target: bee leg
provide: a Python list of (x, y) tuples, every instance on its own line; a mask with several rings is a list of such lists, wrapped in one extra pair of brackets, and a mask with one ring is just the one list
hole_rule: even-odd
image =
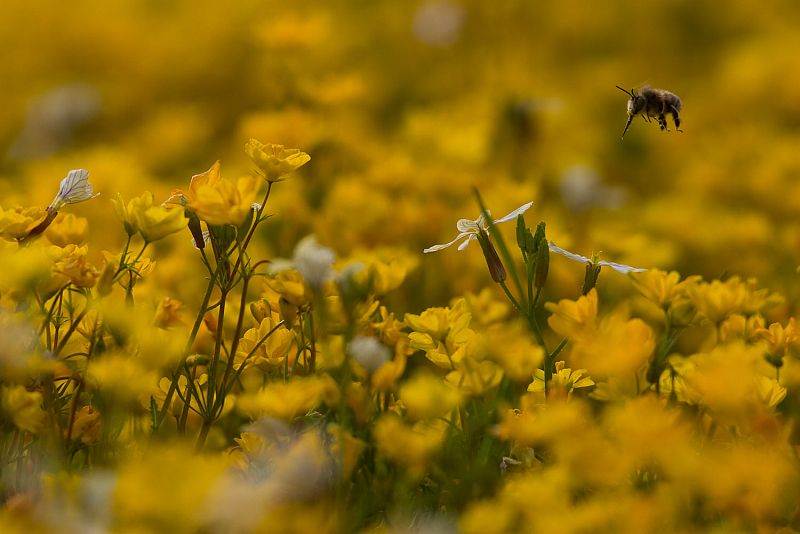
[(666, 118), (664, 113), (660, 113), (658, 116), (658, 122), (662, 131), (668, 131)]
[(680, 128), (681, 121), (679, 115), (679, 113), (675, 106), (671, 106), (671, 112), (673, 117), (673, 121), (675, 125), (676, 131), (680, 132), (684, 132)]

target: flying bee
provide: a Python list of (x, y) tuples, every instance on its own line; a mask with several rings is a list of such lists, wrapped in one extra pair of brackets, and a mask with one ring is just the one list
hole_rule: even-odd
[(623, 139), (635, 115), (641, 115), (645, 121), (650, 122), (652, 118), (656, 118), (662, 131), (669, 131), (667, 125), (666, 114), (671, 113), (676, 130), (681, 133), (679, 113), (682, 107), (681, 99), (672, 92), (647, 86), (641, 88), (639, 92), (633, 89), (628, 91), (619, 86), (615, 86), (630, 96), (627, 106), (628, 119), (622, 134)]

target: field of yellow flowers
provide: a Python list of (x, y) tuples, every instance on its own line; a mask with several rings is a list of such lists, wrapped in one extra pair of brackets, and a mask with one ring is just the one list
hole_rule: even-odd
[[(3, 0), (0, 151), (0, 531), (4, 533), (707, 533), (800, 533), (800, 156), (799, 4), (786, 0), (747, 2), (668, 0), (608, 3), (453, 0), (375, 1), (48, 1)], [(623, 140), (628, 92), (650, 83), (682, 97), (681, 133), (636, 116)]]

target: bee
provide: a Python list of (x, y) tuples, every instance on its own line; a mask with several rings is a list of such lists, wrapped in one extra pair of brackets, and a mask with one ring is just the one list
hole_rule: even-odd
[(652, 118), (656, 118), (662, 131), (669, 131), (667, 125), (666, 114), (671, 113), (676, 130), (681, 133), (679, 113), (682, 107), (681, 98), (669, 91), (645, 86), (638, 92), (634, 89), (628, 91), (619, 86), (615, 86), (630, 96), (627, 106), (628, 119), (622, 134), (623, 139), (635, 115), (640, 115), (649, 123)]

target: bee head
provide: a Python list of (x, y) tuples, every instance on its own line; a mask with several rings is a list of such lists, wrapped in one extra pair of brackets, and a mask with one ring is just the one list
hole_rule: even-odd
[(634, 89), (632, 89), (629, 91), (619, 86), (615, 86), (619, 89), (625, 93), (630, 97), (627, 103), (627, 111), (629, 115), (634, 115), (640, 112), (644, 109), (645, 105), (645, 100), (643, 96), (637, 95)]
[(634, 94), (627, 102), (627, 110), (630, 115), (635, 115), (641, 112), (645, 108), (646, 104), (646, 100), (643, 96)]

